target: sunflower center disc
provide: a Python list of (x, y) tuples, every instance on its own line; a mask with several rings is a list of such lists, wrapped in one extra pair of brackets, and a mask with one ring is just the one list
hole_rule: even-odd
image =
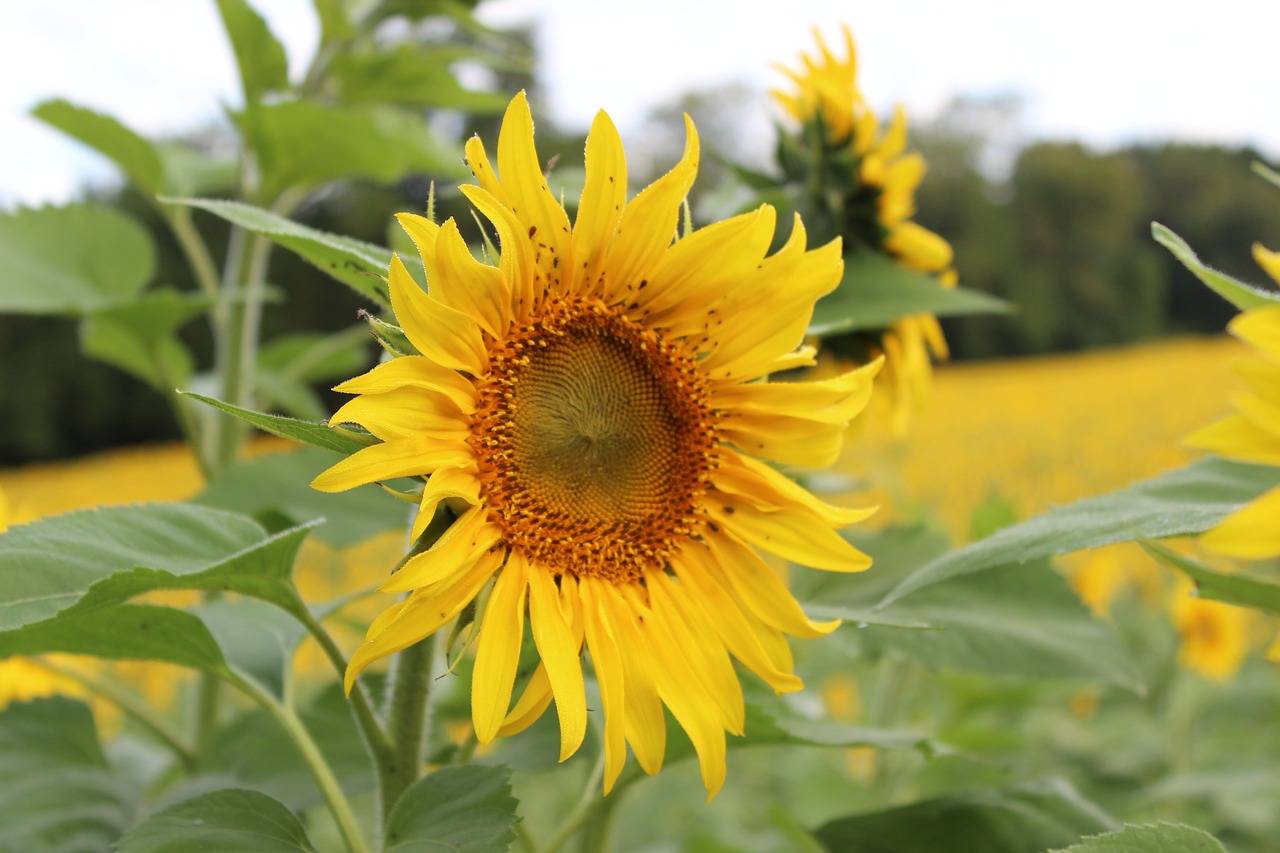
[(488, 500), (510, 543), (555, 572), (637, 580), (648, 568), (661, 568), (675, 538), (692, 530), (696, 499), (706, 487), (709, 453), (714, 442), (714, 422), (696, 366), (651, 331), (611, 313), (598, 303), (555, 305), (545, 315), (495, 345), (491, 353), (490, 384), (484, 388), (477, 418), (478, 452)]

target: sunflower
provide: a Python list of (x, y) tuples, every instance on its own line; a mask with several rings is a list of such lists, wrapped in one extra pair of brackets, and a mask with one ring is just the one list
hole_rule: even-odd
[(1218, 681), (1228, 680), (1239, 670), (1249, 651), (1248, 632), (1249, 611), (1229, 605), (1196, 597), (1190, 583), (1180, 585), (1170, 604), (1171, 616), (1179, 637), (1178, 662), (1206, 678)]
[[(523, 92), (510, 103), (499, 133), (496, 172), (478, 137), (465, 150), (478, 184), (461, 190), (498, 233), (501, 250), (495, 265), (474, 259), (452, 219), (440, 225), (410, 213), (398, 217), (420, 251), (429, 291), (421, 290), (397, 256), (388, 274), (393, 311), (417, 354), (399, 356), (336, 388), (355, 395), (330, 421), (360, 425), (381, 440), (323, 472), (312, 485), (328, 492), (401, 476), (426, 477), (412, 536), (417, 540), (434, 517), (453, 521), (435, 543), (410, 559), (380, 588), (408, 595), (376, 618), (347, 668), (347, 688), (370, 663), (423, 640), (477, 601), (478, 633), (472, 688), (472, 720), (480, 744), (523, 730), (555, 702), (561, 731), (561, 761), (578, 750), (588, 721), (582, 655), (588, 653), (602, 700), (606, 793), (622, 771), (628, 743), (643, 771), (656, 774), (665, 754), (665, 705), (696, 748), (706, 789), (713, 796), (725, 779), (725, 732), (743, 734), (744, 703), (732, 656), (780, 693), (801, 688), (784, 635), (819, 637), (839, 623), (810, 621), (757, 549), (813, 568), (849, 572), (871, 563), (835, 531), (871, 513), (825, 504), (765, 461), (816, 468), (834, 462), (848, 421), (866, 404), (878, 363), (820, 382), (769, 383), (767, 374), (813, 363), (814, 351), (800, 346), (816, 299), (836, 287), (843, 270), (839, 240), (809, 251), (799, 218), (786, 245), (769, 257), (776, 213), (768, 206), (690, 233), (673, 244), (680, 208), (698, 169), (698, 138), (690, 119), (684, 156), (672, 170), (628, 202), (623, 147), (607, 114), (596, 115), (586, 145), (586, 182), (574, 223), (547, 187), (533, 141), (533, 123)], [(515, 705), (511, 703), (527, 620), (540, 661)]]
[[(1241, 366), (1240, 373), (1249, 390), (1234, 401), (1237, 413), (1200, 430), (1187, 438), (1189, 445), (1242, 461), (1267, 465), (1280, 465), (1280, 306), (1269, 306), (1248, 311), (1235, 317), (1227, 327), (1234, 335), (1259, 350), (1267, 360)], [(1229, 555), (1247, 559), (1263, 559), (1280, 555), (1280, 489), (1272, 489), (1225, 519), (1221, 524), (1204, 534), (1200, 540), (1207, 548)], [(1254, 255), (1264, 269), (1280, 284), (1280, 255), (1255, 245)]]
[[(821, 145), (826, 165), (822, 182), (827, 193), (832, 168), (841, 175), (845, 186), (825, 202), (835, 208), (829, 215), (850, 249), (862, 248), (886, 254), (908, 268), (935, 276), (943, 287), (955, 287), (958, 278), (951, 266), (954, 253), (945, 239), (911, 220), (916, 211), (914, 194), (926, 171), (925, 161), (918, 152), (907, 153), (907, 118), (900, 106), (885, 129), (858, 87), (856, 49), (850, 29), (844, 26), (844, 58), (833, 52), (816, 29), (817, 54), (801, 54), (800, 70), (777, 66), (794, 84), (794, 91), (776, 90), (772, 93), (784, 110), (805, 127), (819, 130), (808, 137), (810, 145)], [(893, 403), (893, 426), (898, 433), (904, 431), (911, 407), (924, 401), (931, 377), (931, 359), (946, 359), (950, 352), (937, 318), (931, 314), (905, 316), (879, 332), (873, 343), (858, 342), (855, 348), (866, 348), (870, 356), (885, 355), (885, 365), (879, 380)]]

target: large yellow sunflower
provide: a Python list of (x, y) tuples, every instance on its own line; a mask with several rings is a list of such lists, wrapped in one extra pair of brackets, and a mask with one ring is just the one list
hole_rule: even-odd
[[(314, 487), (331, 492), (403, 475), (427, 477), (413, 536), (419, 536), (439, 511), (457, 515), (433, 546), (412, 558), (381, 587), (409, 595), (380, 614), (349, 663), (347, 686), (372, 662), (416, 643), (454, 618), (493, 582), (479, 613), (472, 695), (473, 724), (481, 744), (526, 728), (555, 700), (561, 728), (562, 761), (583, 741), (588, 716), (581, 655), (588, 652), (602, 698), (606, 793), (622, 771), (628, 743), (645, 772), (658, 772), (665, 750), (664, 704), (689, 734), (710, 795), (725, 779), (725, 732), (743, 734), (744, 703), (731, 655), (780, 693), (801, 688), (784, 635), (813, 637), (837, 626), (809, 620), (756, 548), (807, 566), (836, 571), (862, 571), (871, 561), (834, 531), (871, 512), (826, 505), (765, 461), (816, 468), (835, 461), (847, 422), (865, 405), (878, 363), (822, 382), (769, 383), (767, 374), (813, 363), (813, 349), (799, 349), (815, 300), (835, 287), (843, 271), (839, 240), (810, 251), (799, 219), (786, 246), (767, 258), (776, 216), (768, 206), (674, 239), (680, 207), (698, 168), (698, 140), (691, 120), (683, 159), (668, 173), (628, 203), (624, 154), (615, 127), (603, 111), (595, 118), (586, 146), (586, 181), (574, 225), (545, 183), (524, 94), (514, 98), (502, 122), (495, 170), (477, 137), (465, 149), (477, 183), (461, 190), (498, 233), (501, 251), (495, 266), (474, 259), (452, 219), (440, 225), (408, 213), (398, 217), (420, 250), (429, 288), (424, 293), (397, 257), (389, 278), (394, 313), (418, 354), (397, 357), (337, 388), (356, 395), (331, 420), (361, 425), (382, 440), (320, 474)], [(541, 662), (513, 708), (511, 700), (527, 617)]]
[[(1234, 401), (1238, 413), (1193, 433), (1186, 441), (1190, 445), (1246, 462), (1280, 466), (1280, 306), (1254, 309), (1237, 316), (1227, 327), (1235, 336), (1258, 349), (1267, 360), (1243, 365), (1240, 372), (1249, 389)], [(1218, 526), (1204, 534), (1200, 540), (1207, 548), (1226, 554), (1247, 559), (1262, 559), (1280, 555), (1280, 489), (1273, 489), (1228, 517)], [(1280, 255), (1255, 245), (1253, 254), (1261, 266), (1280, 284)]]
[[(794, 83), (794, 91), (776, 90), (772, 93), (783, 108), (803, 125), (821, 122), (827, 147), (852, 155), (849, 185), (841, 195), (838, 215), (847, 243), (888, 254), (906, 267), (936, 276), (945, 288), (957, 285), (951, 246), (942, 237), (914, 222), (915, 194), (927, 168), (919, 152), (907, 153), (907, 119), (902, 107), (896, 108), (891, 122), (884, 130), (858, 86), (856, 49), (850, 28), (844, 26), (844, 58), (833, 52), (816, 29), (814, 33), (818, 48), (815, 55), (802, 53), (800, 70), (777, 66)], [(920, 314), (899, 319), (881, 333), (877, 350), (885, 355), (885, 368), (879, 379), (893, 402), (895, 429), (904, 430), (912, 403), (922, 402), (928, 390), (931, 373), (931, 358), (946, 359), (950, 353), (941, 328), (934, 314)]]

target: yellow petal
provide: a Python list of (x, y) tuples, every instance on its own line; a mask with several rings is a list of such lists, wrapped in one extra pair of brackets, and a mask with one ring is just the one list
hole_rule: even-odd
[(428, 261), (428, 257), (433, 253), (436, 239), (439, 232), (439, 226), (427, 218), (417, 214), (407, 213), (398, 213), (396, 218), (415, 244), (423, 261), (424, 269), (427, 273), (428, 283), (428, 288), (433, 287)]
[(364, 641), (349, 661), (345, 678), (345, 689), (349, 694), (357, 676), (373, 662), (410, 646), (436, 631), (460, 613), (462, 609), (476, 597), (501, 564), (504, 555), (500, 552), (492, 552), (485, 555), (464, 575), (452, 583), (415, 592), (405, 601), (391, 607), (372, 623)]
[(449, 398), (430, 389), (402, 387), (377, 394), (363, 394), (352, 399), (339, 408), (329, 420), (331, 424), (355, 423), (364, 427), (384, 441), (426, 434), (439, 439), (463, 441), (470, 431), (470, 418), (462, 413)]
[(840, 454), (844, 432), (841, 424), (829, 424), (790, 417), (753, 414), (726, 422), (721, 429), (723, 438), (747, 453), (790, 465), (812, 468), (822, 468), (833, 464)]
[(515, 705), (504, 720), (497, 733), (497, 737), (506, 737), (523, 731), (539, 719), (550, 705), (553, 697), (552, 689), (545, 665), (540, 663)]
[(463, 507), (480, 505), (480, 483), (474, 466), (466, 467), (449, 467), (437, 468), (430, 476), (425, 485), (411, 532), (411, 540), (416, 541), (422, 534), (433, 518), (441, 501), (449, 502), (460, 514), (466, 511)]
[(793, 636), (811, 638), (828, 634), (840, 625), (840, 620), (817, 622), (809, 619), (774, 571), (751, 549), (727, 534), (706, 537), (708, 551), (705, 555), (698, 548), (690, 548), (688, 552), (695, 560), (699, 560), (704, 571), (737, 599), (744, 610), (753, 614), (767, 625)]
[(1251, 420), (1241, 415), (1233, 415), (1201, 429), (1187, 437), (1184, 442), (1189, 446), (1214, 452), (1227, 457), (1248, 462), (1267, 464), (1280, 464), (1280, 438), (1273, 432), (1259, 426)]
[(312, 488), (326, 492), (339, 492), (361, 485), (393, 479), (397, 477), (426, 475), (441, 467), (463, 467), (473, 459), (473, 453), (466, 445), (458, 442), (440, 441), (425, 436), (398, 439), (362, 449), (342, 460), (316, 477), (311, 484)]
[(1238, 315), (1231, 321), (1228, 327), (1232, 334), (1256, 347), (1269, 356), (1272, 361), (1280, 362), (1280, 306), (1270, 306), (1251, 310)]
[(603, 783), (605, 795), (609, 793), (623, 769), (626, 758), (625, 725), (626, 711), (626, 684), (622, 659), (618, 640), (605, 617), (597, 589), (598, 578), (584, 577), (578, 587), (581, 593), (585, 636), (602, 701), (605, 760)]
[(821, 422), (845, 424), (863, 408), (870, 397), (873, 379), (880, 367), (880, 362), (874, 362), (861, 368), (826, 380), (807, 382), (759, 382), (747, 384), (738, 384), (716, 389), (713, 395), (713, 405), (720, 410), (742, 414), (757, 412), (788, 416)]
[(383, 592), (403, 592), (426, 587), (445, 581), (468, 568), (502, 538), (501, 529), (489, 521), (485, 507), (475, 506), (452, 524), (429, 549), (411, 558), (378, 588)]
[(706, 572), (700, 568), (707, 558), (704, 546), (697, 544), (688, 547), (703, 551), (702, 559), (672, 559), (672, 567), (682, 582), (690, 586), (702, 605), (702, 610), (717, 634), (730, 652), (778, 693), (791, 692), (802, 689), (804, 683), (790, 670), (779, 669), (767, 651), (760, 637), (761, 631), (754, 627), (733, 597)]
[(672, 170), (645, 189), (623, 209), (610, 242), (602, 289), (608, 302), (620, 301), (646, 279), (657, 262), (670, 246), (674, 237), (681, 204), (693, 183), (698, 168), (699, 148), (697, 132), (691, 120), (686, 116), (687, 141), (683, 157)]
[(542, 273), (543, 281), (553, 285), (572, 268), (574, 256), (569, 221), (564, 209), (552, 194), (544, 178), (544, 169), (538, 158), (534, 143), (534, 125), (524, 93), (520, 91), (510, 103), (502, 121), (497, 153), (500, 174), (503, 178), (509, 205), (517, 217), (528, 226), (528, 239), (532, 247), (534, 264)]
[(335, 386), (333, 390), (349, 394), (381, 393), (403, 387), (423, 388), (441, 393), (449, 399), (464, 413), (469, 414), (475, 412), (476, 398), (475, 386), (470, 381), (454, 370), (442, 367), (421, 356), (410, 355), (396, 358), (379, 364), (366, 373)]
[(623, 599), (615, 584), (598, 583), (593, 588), (608, 626), (617, 639), (624, 672), (626, 714), (624, 723), (626, 737), (642, 769), (650, 776), (660, 771), (663, 762), (666, 742), (665, 714), (653, 675), (646, 661), (653, 653), (637, 622), (629, 604)]
[(472, 685), (472, 709), (473, 723), (479, 743), (485, 745), (493, 740), (507, 715), (522, 643), (527, 582), (527, 561), (517, 552), (512, 552), (498, 577), (487, 603), (478, 641)]
[[(704, 504), (709, 514), (726, 529), (752, 545), (802, 565), (838, 572), (855, 572), (864, 570), (872, 564), (870, 559), (809, 511), (797, 508), (784, 508), (768, 512), (761, 511), (748, 502), (711, 492)], [(874, 512), (873, 508), (863, 511), (868, 516)]]
[(580, 287), (591, 288), (602, 270), (608, 244), (626, 202), (627, 172), (623, 147), (615, 126), (607, 114), (602, 111), (595, 115), (586, 143), (585, 160), (586, 178), (573, 229), (574, 277)]
[(560, 609), (559, 594), (550, 572), (537, 566), (531, 566), (529, 574), (529, 606), (531, 627), (536, 644), (552, 685), (561, 729), (560, 761), (567, 759), (579, 748), (585, 736), (587, 717), (584, 683), (578, 644)]
[(431, 253), (431, 267), (428, 271), (428, 290), (445, 304), (474, 318), (481, 328), (495, 338), (504, 334), (510, 321), (511, 296), (504, 276), (500, 269), (477, 261), (472, 255), (461, 235), (454, 220), (450, 218), (441, 227)]
[(393, 255), (389, 279), (394, 313), (403, 330), (418, 351), (429, 360), (444, 367), (467, 372), (474, 376), (480, 376), (487, 365), (487, 355), (479, 327), (471, 317), (446, 305), (424, 293), (405, 268), (397, 256)]
[(784, 474), (756, 459), (728, 450), (721, 450), (721, 464), (711, 472), (711, 483), (720, 491), (746, 498), (763, 511), (787, 507), (801, 508), (812, 513), (829, 526), (839, 528), (867, 518), (865, 508), (839, 507), (823, 501)]
[(951, 265), (953, 258), (953, 252), (948, 242), (938, 235), (913, 222), (908, 221), (897, 224), (886, 239), (885, 245), (888, 250), (901, 257), (912, 267), (929, 272), (943, 271)]
[(484, 148), (483, 141), (476, 135), (466, 141), (464, 148), (465, 160), (481, 188), (492, 196), (503, 206), (510, 206), (506, 193), (492, 167)]
[(511, 311), (515, 318), (523, 319), (536, 307), (537, 301), (534, 289), (534, 267), (532, 253), (525, 228), (508, 208), (493, 195), (482, 189), (470, 186), (461, 186), (461, 191), (492, 224), (498, 232), (500, 247), (499, 268), (505, 279), (507, 292), (511, 294)]
[(1200, 537), (1200, 542), (1214, 551), (1249, 560), (1260, 560), (1280, 555), (1280, 489), (1272, 489), (1251, 503), (1231, 514), (1220, 524)]
[(1280, 285), (1280, 253), (1269, 250), (1259, 243), (1254, 243), (1252, 247), (1253, 257), (1258, 265), (1276, 282)]

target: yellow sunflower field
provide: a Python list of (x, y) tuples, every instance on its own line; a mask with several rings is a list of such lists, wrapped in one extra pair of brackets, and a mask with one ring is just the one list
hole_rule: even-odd
[[(1110, 221), (1106, 204), (1070, 204), (1120, 184), (1064, 177), (1048, 197), (1050, 229), (1000, 191), (1032, 185), (1027, 154), (1010, 179), (958, 201), (963, 176), (980, 176), (969, 138), (882, 101), (852, 25), (815, 28), (810, 43), (778, 45), (767, 100), (775, 137), (767, 162), (743, 162), (711, 109), (659, 115), (668, 144), (631, 143), (604, 103), (581, 134), (546, 118), (530, 35), (488, 25), (474, 3), (316, 2), (317, 46), (303, 68), (250, 0), (216, 2), (242, 95), (213, 136), (151, 136), (104, 112), (57, 97), (34, 106), (34, 118), (110, 161), (125, 187), (56, 206), (0, 208), (0, 375), (18, 377), (0, 396), (0, 746), (0, 852), (343, 851), (806, 853), (1276, 851), (1280, 826), (1280, 294), (1280, 234), (1248, 234), (1256, 274), (1234, 277), (1150, 218), (1116, 260), (1070, 229)], [(1181, 277), (1165, 327), (1096, 346), (1116, 315), (1140, 302), (1157, 268)], [(1036, 290), (1040, 266), (991, 272), (996, 251), (1040, 253), (1061, 231), (1076, 278), (1061, 295)], [(1259, 162), (1247, 177), (1280, 212), (1280, 176)], [(56, 450), (79, 430), (101, 440), (92, 455)], [(1224, 318), (1204, 335), (1183, 319), (1205, 311)], [(39, 395), (77, 407), (45, 417)], [(1085, 157), (1048, 146), (1040, 157)]]

